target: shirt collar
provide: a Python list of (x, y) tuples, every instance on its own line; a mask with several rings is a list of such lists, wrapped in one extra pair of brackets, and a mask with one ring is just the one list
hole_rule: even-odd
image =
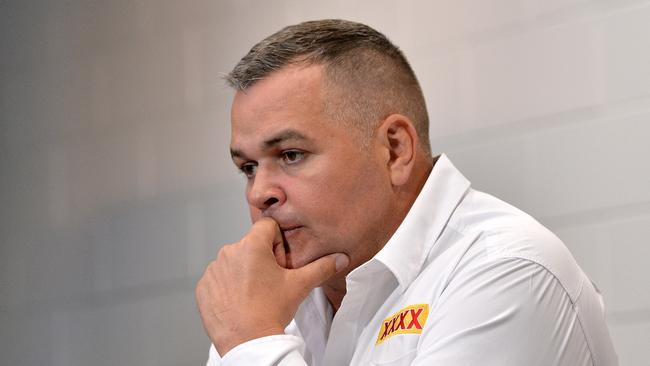
[(422, 189), (405, 218), (391, 238), (373, 259), (382, 263), (393, 273), (398, 282), (400, 291), (404, 291), (417, 276), (420, 272), (425, 260), (447, 223), (452, 214), (470, 187), (470, 183), (454, 166), (445, 154), (441, 154), (438, 158)]

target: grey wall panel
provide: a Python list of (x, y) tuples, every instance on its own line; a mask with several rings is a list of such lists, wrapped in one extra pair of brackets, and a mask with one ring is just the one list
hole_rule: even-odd
[(436, 152), (446, 152), (477, 188), (499, 196), (533, 214), (562, 237), (576, 257), (603, 290), (613, 337), (623, 365), (649, 364), (646, 346), (650, 340), (650, 299), (647, 291), (650, 272), (644, 262), (650, 202), (650, 171), (648, 165), (650, 130), (650, 1), (516, 0), (369, 1), (169, 1), (143, 0), (44, 2), (46, 1), (0, 1), (0, 308), (0, 350), (3, 365), (158, 365), (201, 364), (207, 356), (207, 343), (193, 301), (194, 284), (222, 244), (237, 240), (250, 226), (244, 198), (244, 179), (236, 173), (228, 155), (230, 91), (220, 78), (255, 42), (283, 26), (303, 20), (333, 17), (362, 21), (383, 31), (405, 51), (421, 81), (431, 114), (432, 147)]

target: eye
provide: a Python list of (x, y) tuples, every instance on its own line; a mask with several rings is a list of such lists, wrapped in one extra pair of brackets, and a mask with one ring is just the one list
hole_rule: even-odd
[(242, 173), (249, 179), (253, 178), (255, 175), (257, 169), (257, 165), (256, 163), (248, 162), (250, 163), (245, 163), (240, 166), (239, 168)]
[(283, 162), (287, 164), (294, 164), (302, 160), (305, 156), (305, 152), (297, 150), (286, 150), (281, 153), (281, 154)]

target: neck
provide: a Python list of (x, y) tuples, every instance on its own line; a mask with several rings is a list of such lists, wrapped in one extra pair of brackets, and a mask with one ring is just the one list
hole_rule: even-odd
[(324, 292), (326, 297), (331, 305), (335, 313), (340, 307), (343, 299), (346, 293), (346, 287), (345, 276), (337, 276), (337, 278), (332, 279), (322, 286)]

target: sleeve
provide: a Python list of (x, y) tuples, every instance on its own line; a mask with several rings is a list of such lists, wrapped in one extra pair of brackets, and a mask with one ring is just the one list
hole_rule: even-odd
[(472, 269), (463, 271), (450, 281), (449, 285), (431, 313), (417, 353), (410, 364), (415, 366), (434, 365), (478, 365), (491, 366), (540, 365), (590, 366), (594, 364), (578, 313), (573, 302), (557, 278), (540, 264), (519, 258), (505, 258), (482, 264)]
[(274, 335), (255, 339), (241, 344), (232, 349), (221, 358), (213, 345), (210, 346), (209, 358), (206, 366), (264, 366), (268, 365), (293, 366), (303, 366), (308, 365), (303, 358), (305, 346), (304, 342), (300, 337), (293, 335)]

